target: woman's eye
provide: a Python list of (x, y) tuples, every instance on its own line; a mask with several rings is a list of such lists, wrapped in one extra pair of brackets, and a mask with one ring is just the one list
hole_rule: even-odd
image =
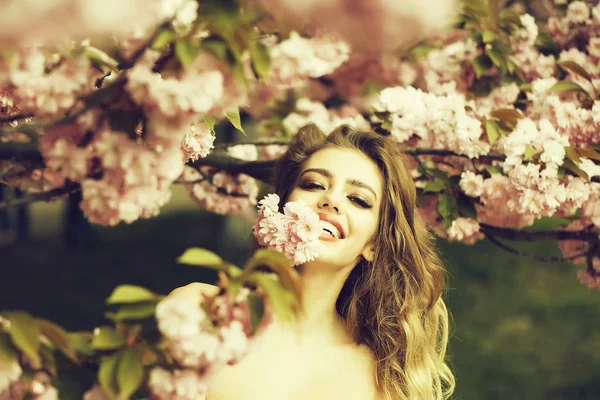
[(354, 196), (350, 196), (349, 198), (352, 202), (356, 204), (362, 208), (372, 208), (372, 205), (363, 199), (359, 197)]
[(306, 182), (301, 182), (299, 185), (300, 188), (305, 189), (324, 189), (323, 185), (320, 184), (320, 183), (308, 181)]

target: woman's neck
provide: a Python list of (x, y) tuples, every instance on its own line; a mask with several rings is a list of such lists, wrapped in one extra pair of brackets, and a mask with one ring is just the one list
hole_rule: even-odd
[(287, 335), (289, 340), (294, 340), (299, 346), (317, 346), (346, 345), (353, 342), (347, 333), (342, 319), (336, 311), (336, 302), (343, 285), (351, 270), (351, 266), (338, 269), (334, 269), (329, 265), (321, 265), (314, 263), (308, 263), (297, 267), (301, 278), (302, 296), (301, 311), (297, 321), (291, 325), (278, 327), (283, 335)]

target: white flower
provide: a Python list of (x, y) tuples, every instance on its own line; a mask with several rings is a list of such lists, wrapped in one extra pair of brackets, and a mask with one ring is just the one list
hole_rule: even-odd
[(482, 175), (476, 174), (471, 171), (464, 171), (461, 175), (461, 179), (459, 185), (466, 194), (471, 197), (479, 197), (483, 192), (483, 184), (484, 180)]
[(589, 17), (590, 11), (587, 5), (584, 1), (575, 1), (570, 3), (567, 9), (567, 13), (566, 18), (567, 19), (574, 23), (582, 23), (586, 21)]
[(198, 335), (201, 333), (201, 324), (206, 321), (207, 317), (205, 313), (200, 306), (200, 292), (197, 297), (167, 297), (160, 302), (156, 308), (156, 317), (158, 321), (159, 330), (167, 337), (174, 340)]
[(591, 178), (595, 176), (600, 176), (600, 165), (595, 164), (593, 161), (587, 158), (583, 157), (581, 157), (579, 163), (578, 162), (578, 167), (582, 170)]
[(240, 321), (233, 320), (229, 326), (225, 326), (221, 328), (221, 334), (223, 339), (222, 348), (220, 351), (219, 357), (225, 360), (230, 360), (239, 361), (239, 359), (245, 355), (248, 349), (248, 338), (244, 332), (243, 325)]
[(0, 359), (0, 393), (8, 389), (11, 383), (17, 381), (21, 376), (23, 371), (22, 371), (21, 367), (16, 359), (9, 363), (3, 360), (5, 359)]

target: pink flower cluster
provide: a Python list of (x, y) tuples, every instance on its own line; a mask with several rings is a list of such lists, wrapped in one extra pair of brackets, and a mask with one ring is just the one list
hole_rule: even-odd
[(400, 142), (406, 142), (414, 135), (419, 137), (417, 145), (424, 148), (449, 149), (472, 158), (488, 153), (490, 149), (490, 144), (480, 139), (483, 132), (480, 121), (467, 113), (465, 109), (465, 99), (463, 95), (455, 93), (444, 96), (439, 96), (410, 87), (395, 87), (383, 89), (373, 105), (374, 112), (389, 114), (385, 119), (391, 126), (391, 134)]
[(0, 86), (7, 84), (13, 101), (23, 113), (32, 113), (38, 118), (56, 117), (75, 106), (78, 97), (92, 92), (94, 80), (100, 77), (99, 72), (94, 70), (86, 57), (80, 57), (71, 59), (55, 55), (55, 58), (48, 56), (38, 47), (32, 47), (12, 54), (9, 64), (8, 81), (4, 83), (0, 73)]
[(149, 386), (154, 399), (160, 400), (171, 399), (198, 399), (206, 393), (215, 375), (226, 365), (232, 365), (240, 361), (254, 345), (258, 343), (262, 334), (272, 321), (272, 316), (269, 306), (255, 334), (252, 330), (248, 301), (249, 290), (243, 287), (234, 297), (231, 293), (206, 295), (200, 291), (188, 292), (184, 295), (171, 294), (159, 303), (156, 309), (156, 316), (158, 327), (164, 338), (166, 351), (174, 358), (182, 369), (170, 371), (157, 367), (150, 372)]
[(316, 36), (312, 38), (303, 38), (296, 32), (291, 32), (289, 38), (275, 45), (270, 50), (271, 60), (271, 68), (270, 77), (274, 85), (284, 87), (301, 87), (305, 85), (309, 78), (317, 78), (331, 73), (349, 58), (350, 48), (346, 43), (329, 34)]
[(184, 152), (186, 160), (196, 161), (199, 158), (204, 158), (209, 154), (210, 150), (214, 148), (213, 144), (215, 139), (215, 136), (212, 131), (203, 121), (199, 123), (190, 125), (190, 128), (187, 132), (182, 142), (182, 148)]
[[(234, 214), (242, 214), (249, 211), (257, 203), (258, 185), (255, 179), (245, 174), (235, 174), (212, 167), (203, 166), (199, 170), (186, 166), (180, 180), (184, 182), (195, 182), (185, 186), (191, 198), (207, 210), (221, 215)], [(255, 161), (258, 156), (258, 151), (255, 145), (236, 145), (228, 149), (229, 156), (248, 161)]]
[(289, 202), (283, 207), (283, 213), (279, 213), (279, 197), (275, 194), (269, 194), (259, 202), (259, 210), (258, 217), (253, 229), (253, 234), (257, 238), (259, 245), (273, 248), (285, 254), (296, 266), (315, 259), (319, 255), (321, 244), (318, 238), (323, 232), (319, 216), (301, 200)]
[(355, 129), (369, 129), (370, 125), (358, 111), (350, 106), (345, 106), (337, 110), (327, 109), (323, 103), (319, 102), (314, 102), (307, 98), (300, 98), (296, 103), (295, 110), (286, 116), (282, 121), (283, 127), (288, 134), (294, 135), (302, 127), (310, 123), (316, 124), (322, 132), (327, 133), (331, 132), (334, 128), (340, 125), (346, 124)]
[(112, 226), (124, 221), (129, 223), (141, 218), (147, 218), (157, 215), (161, 206), (170, 199), (170, 185), (183, 171), (183, 157), (181, 149), (173, 148), (159, 152), (149, 149), (142, 143), (133, 142), (123, 133), (104, 130), (98, 134), (90, 144), (90, 151), (99, 162), (102, 168), (102, 177), (98, 179), (92, 177), (81, 180), (83, 201), (80, 208), (91, 222)]
[[(26, 399), (37, 400), (59, 400), (59, 395), (58, 391), (51, 383), (51, 377), (45, 372), (37, 372), (32, 378), (16, 380), (11, 382), (3, 388), (2, 385), (3, 381), (0, 381), (0, 400), (22, 400)], [(0, 369), (0, 379), (2, 379), (2, 373), (5, 372)], [(14, 368), (12, 378), (14, 377)]]

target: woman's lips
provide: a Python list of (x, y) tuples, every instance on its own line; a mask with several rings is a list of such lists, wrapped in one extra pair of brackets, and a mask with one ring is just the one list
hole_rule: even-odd
[(339, 239), (332, 236), (328, 233), (324, 232), (319, 236), (319, 240), (329, 242), (334, 242), (343, 240), (344, 239)]

